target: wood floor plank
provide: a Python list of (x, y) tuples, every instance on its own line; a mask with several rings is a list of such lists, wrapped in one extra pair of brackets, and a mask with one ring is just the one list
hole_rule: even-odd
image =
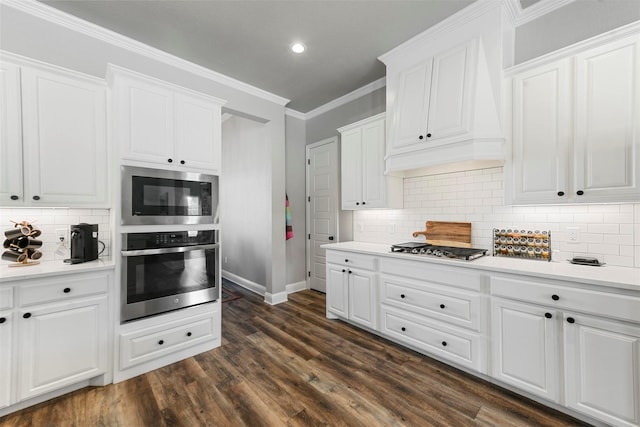
[(0, 418), (0, 427), (180, 427), (329, 426), (362, 427), (395, 426), (402, 427), (457, 426), (580, 426), (586, 424), (489, 383), (341, 321), (325, 319), (325, 295), (315, 291), (304, 291), (289, 295), (289, 302), (272, 306), (265, 303), (263, 298), (241, 287), (224, 283), (241, 298), (222, 304), (222, 347), (114, 385), (84, 389)]

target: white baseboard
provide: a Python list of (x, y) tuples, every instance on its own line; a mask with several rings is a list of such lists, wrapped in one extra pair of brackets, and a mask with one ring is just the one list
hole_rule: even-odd
[(265, 302), (266, 302), (271, 305), (276, 305), (287, 301), (288, 300), (286, 291), (282, 292), (280, 292), (275, 294), (267, 293), (265, 295)]
[(255, 293), (264, 297), (266, 293), (266, 289), (265, 286), (259, 284), (246, 279), (242, 277), (229, 272), (225, 270), (222, 270), (222, 277), (231, 281)]
[(286, 285), (286, 290), (287, 294), (289, 294), (305, 290), (307, 289), (307, 286), (306, 281), (302, 281), (294, 283), (293, 283)]

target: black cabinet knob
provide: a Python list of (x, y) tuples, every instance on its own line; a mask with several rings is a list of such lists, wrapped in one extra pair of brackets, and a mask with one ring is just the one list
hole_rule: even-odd
[(401, 331), (404, 331), (402, 332), (406, 331), (406, 328), (405, 327), (401, 327)]
[(19, 196), (15, 195), (11, 195), (10, 198), (12, 200), (18, 200), (19, 198)]
[(25, 313), (24, 315), (23, 313), (23, 318), (26, 319), (30, 318), (31, 317), (31, 313)]
[(346, 263), (350, 260), (347, 259), (346, 258), (344, 262)]
[(164, 344), (164, 340), (159, 340), (158, 343), (159, 345), (163, 345)]
[(426, 136), (428, 138), (430, 138), (432, 136), (431, 133), (427, 133)]
[(561, 298), (557, 295), (555, 294), (551, 296), (552, 300), (557, 301)]
[(445, 347), (447, 346), (447, 342), (446, 341), (442, 341), (441, 345), (442, 343), (442, 346), (446, 346)]
[(556, 194), (561, 197), (565, 195), (566, 194), (562, 191), (560, 191)]
[(350, 270), (348, 270), (348, 274), (352, 274), (352, 271)]
[(575, 193), (579, 196), (580, 196), (584, 194), (584, 191), (583, 190), (579, 190)]
[(549, 319), (552, 318), (552, 314), (550, 313), (545, 313), (545, 318)]
[(575, 323), (575, 319), (571, 317), (568, 317), (567, 320), (567, 322), (571, 324)]
[(192, 333), (191, 332), (187, 332), (186, 336), (187, 335), (189, 337), (193, 336), (192, 335)]
[(400, 296), (403, 300), (405, 298), (405, 294), (401, 294)]
[(328, 239), (329, 241), (333, 241), (334, 240), (334, 236), (329, 236)]
[(418, 138), (419, 140), (423, 140), (424, 138), (424, 136), (423, 135), (419, 135)]
[(363, 201), (362, 204), (363, 205), (365, 205), (367, 203)]
[(6, 318), (4, 317), (0, 317), (0, 324), (4, 323), (6, 322)]
[(170, 158), (166, 161), (168, 161), (168, 163), (172, 163), (173, 161), (174, 160)]
[(182, 159), (180, 162), (181, 165), (184, 165), (185, 163), (184, 159), (183, 161)]
[(63, 291), (65, 293), (70, 293), (71, 291), (71, 289), (67, 287), (68, 288), (64, 288)]
[(344, 269), (342, 269), (343, 274), (345, 272), (347, 271)]
[(440, 304), (439, 308), (440, 307), (442, 309), (444, 309), (446, 306), (444, 304)]
[(35, 194), (32, 198), (37, 201), (40, 200), (40, 196), (36, 195)]
[(357, 202), (356, 201), (356, 205), (359, 205), (361, 203)]

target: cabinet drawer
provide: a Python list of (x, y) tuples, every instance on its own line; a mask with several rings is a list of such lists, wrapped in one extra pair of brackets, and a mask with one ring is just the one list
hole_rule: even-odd
[(120, 335), (120, 368), (125, 369), (182, 349), (216, 338), (213, 312), (192, 317), (167, 325), (145, 329)]
[(106, 293), (108, 288), (108, 275), (103, 274), (99, 275), (69, 275), (59, 278), (42, 280), (35, 284), (18, 288), (19, 302), (20, 306), (25, 306), (69, 299), (91, 295)]
[(391, 276), (382, 275), (380, 279), (381, 283), (381, 298), (383, 303), (431, 317), (449, 323), (479, 331), (480, 327), (480, 304), (481, 298), (479, 294), (462, 290), (453, 289), (450, 287)]
[(533, 281), (507, 277), (491, 277), (491, 294), (508, 298), (557, 308), (589, 313), (636, 322), (640, 322), (640, 297), (605, 292), (586, 289), (582, 289), (556, 284), (550, 284)]
[(0, 310), (12, 309), (13, 305), (13, 287), (3, 287), (5, 288), (0, 288)]
[(366, 269), (369, 270), (375, 270), (376, 266), (376, 257), (353, 253), (351, 252), (342, 252), (328, 250), (327, 253), (327, 263), (337, 264), (343, 266)]
[(416, 261), (396, 259), (381, 257), (379, 261), (379, 269), (381, 273), (385, 273), (397, 276), (401, 276), (419, 280), (427, 280), (432, 283), (438, 283), (473, 290), (479, 291), (482, 285), (483, 275), (479, 272), (464, 268), (459, 268), (451, 266), (443, 266), (423, 261)]
[(482, 344), (480, 335), (438, 323), (420, 316), (415, 316), (383, 307), (381, 313), (381, 332), (413, 347), (481, 372), (482, 361)]

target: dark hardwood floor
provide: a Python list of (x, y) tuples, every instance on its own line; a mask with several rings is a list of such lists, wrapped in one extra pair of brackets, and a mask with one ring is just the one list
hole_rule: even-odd
[(262, 298), (232, 284), (231, 290), (242, 297), (223, 304), (223, 340), (222, 347), (121, 383), (103, 387), (87, 388), (1, 418), (0, 426), (40, 427), (51, 426), (121, 426), (125, 427), (152, 426), (370, 426), (567, 426), (584, 425), (576, 420), (344, 323), (325, 319), (325, 295), (311, 290), (289, 295), (289, 302), (275, 306), (266, 305)]

